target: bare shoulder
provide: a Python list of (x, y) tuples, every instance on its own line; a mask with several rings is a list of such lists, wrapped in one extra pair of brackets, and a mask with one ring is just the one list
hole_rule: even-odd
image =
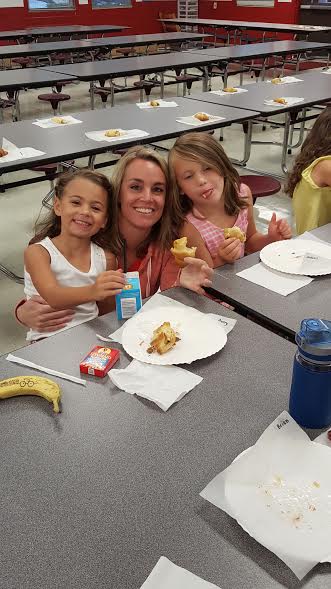
[(319, 162), (314, 168), (312, 172), (312, 176), (315, 183), (322, 187), (325, 186), (331, 186), (331, 159), (326, 159)]
[(28, 245), (24, 252), (24, 259), (25, 265), (28, 270), (28, 266), (30, 263), (43, 262), (50, 262), (50, 257), (49, 253), (43, 246), (38, 243)]

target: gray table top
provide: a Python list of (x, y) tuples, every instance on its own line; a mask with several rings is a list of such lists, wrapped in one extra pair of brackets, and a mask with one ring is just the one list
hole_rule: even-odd
[[(6, 589), (66, 588), (75, 589), (139, 589), (161, 554), (224, 589), (288, 589), (298, 584), (293, 574), (279, 559), (248, 536), (234, 520), (199, 497), (199, 491), (243, 450), (254, 443), (266, 427), (287, 407), (295, 346), (239, 315), (238, 320), (225, 348), (215, 356), (194, 363), (188, 368), (203, 377), (201, 384), (165, 413), (149, 402), (111, 387), (107, 378), (103, 380), (89, 377), (86, 388), (57, 378), (62, 390), (62, 414), (54, 416), (50, 407), (43, 399), (23, 397), (2, 401), (0, 416), (1, 461), (0, 465), (1, 505), (1, 584)], [(78, 376), (78, 363), (97, 342), (95, 333), (108, 334), (119, 326), (116, 317), (112, 314), (17, 351), (20, 357)], [(178, 288), (164, 294), (203, 311), (234, 317), (232, 312), (207, 299)], [(319, 565), (300, 585), (306, 589), (325, 589), (330, 583), (330, 565)], [(2, 378), (34, 373), (31, 369), (12, 364), (1, 359)], [(122, 350), (119, 367), (125, 367), (130, 360)]]
[(27, 37), (39, 37), (60, 34), (73, 34), (77, 33), (88, 34), (93, 34), (109, 32), (119, 32), (130, 27), (123, 25), (73, 25), (69, 26), (66, 25), (62, 26), (29, 28), (17, 30), (0, 31), (0, 40), (11, 39), (17, 39)]
[(181, 71), (182, 69), (207, 65), (215, 62), (215, 57), (208, 55), (196, 55), (192, 52), (174, 52), (165, 54), (141, 56), (139, 57), (130, 57), (123, 59), (107, 60), (55, 66), (45, 66), (47, 70), (76, 75), (81, 80), (88, 81), (135, 74), (162, 71), (172, 69)]
[[(260, 261), (258, 252), (242, 258), (232, 265), (228, 264), (215, 270), (213, 282), (213, 289), (239, 310), (263, 320), (265, 324), (271, 327), (276, 327), (279, 331), (293, 340), (302, 319), (309, 317), (329, 318), (331, 306), (331, 276), (316, 277), (310, 284), (285, 297), (277, 294), (237, 276), (237, 273), (254, 265)], [(325, 241), (331, 244), (331, 223), (310, 232)]]
[[(225, 95), (218, 95), (211, 92), (198, 93), (187, 96), (188, 99), (193, 100), (204, 101), (210, 103), (254, 110), (266, 116), (271, 116), (278, 113), (300, 110), (308, 106), (329, 101), (331, 98), (331, 86), (329, 76), (324, 74), (320, 71), (313, 70), (302, 73), (300, 72), (292, 74), (303, 81), (291, 84), (285, 84), (281, 86), (271, 83), (267, 81), (254, 84), (247, 84), (240, 87), (247, 89), (247, 92), (241, 93), (229, 93)], [(268, 105), (263, 102), (267, 99), (271, 99), (279, 97), (295, 97), (305, 98), (304, 100), (294, 105)]]
[(92, 42), (96, 41), (100, 42), (102, 41), (104, 45), (109, 45), (109, 47), (125, 47), (136, 46), (155, 43), (180, 43), (186, 41), (191, 41), (198, 40), (210, 36), (208, 33), (183, 32), (163, 32), (150, 34), (134, 35), (111, 37), (104, 37), (101, 39), (97, 39), (93, 38), (89, 40)]
[(245, 45), (236, 45), (216, 48), (196, 49), (190, 49), (189, 51), (202, 55), (206, 54), (214, 56), (224, 61), (241, 60), (258, 57), (262, 57), (274, 55), (279, 55), (296, 54), (306, 52), (316, 52), (331, 49), (331, 43), (324, 43), (304, 41), (298, 41), (288, 40), (286, 41), (281, 41), (254, 43)]
[(63, 72), (50, 71), (44, 68), (31, 68), (19, 69), (5, 70), (1, 71), (0, 78), (0, 91), (13, 90), (23, 88), (34, 88), (51, 86), (57, 82), (73, 79), (75, 79), (75, 75), (62, 73)]
[(159, 21), (179, 24), (196, 25), (225, 28), (259, 30), (263, 30), (285, 32), (301, 33), (320, 31), (327, 31), (331, 29), (331, 26), (302, 25), (298, 24), (273, 23), (267, 22), (258, 22), (226, 20), (207, 19), (201, 18), (169, 18), (165, 19), (159, 19)]
[[(178, 117), (189, 116), (206, 109), (205, 103), (189, 101), (185, 98), (175, 97), (178, 107), (165, 109), (141, 110), (134, 104), (117, 106), (110, 109), (104, 109), (74, 113), (74, 117), (82, 121), (82, 124), (64, 125), (49, 129), (43, 129), (33, 124), (33, 121), (21, 121), (13, 123), (4, 124), (0, 126), (0, 142), (5, 137), (19, 147), (29, 146), (44, 151), (46, 155), (33, 158), (1, 163), (0, 158), (0, 173), (26, 168), (38, 163), (46, 163), (71, 159), (114, 150), (139, 143), (150, 143), (178, 136), (184, 132), (195, 130), (204, 130), (226, 126), (235, 122), (239, 122), (255, 117), (256, 113), (242, 109), (212, 105), (208, 109), (209, 114), (224, 117), (224, 120), (214, 121), (202, 126), (197, 127), (175, 122)], [(149, 133), (148, 137), (137, 139), (123, 139), (115, 142), (97, 142), (87, 138), (84, 134), (88, 131), (104, 130), (111, 128), (134, 129), (138, 128)]]

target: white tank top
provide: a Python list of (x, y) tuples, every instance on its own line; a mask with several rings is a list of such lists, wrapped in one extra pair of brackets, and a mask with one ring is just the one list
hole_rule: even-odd
[[(91, 263), (89, 272), (82, 272), (71, 264), (55, 246), (49, 237), (47, 237), (38, 243), (47, 250), (50, 256), (51, 262), (50, 267), (58, 282), (62, 286), (71, 286), (75, 287), (86, 286), (95, 282), (97, 276), (106, 270), (107, 263), (105, 254), (102, 248), (91, 242)], [(75, 314), (69, 323), (63, 328), (55, 332), (40, 332), (30, 329), (27, 335), (27, 340), (31, 341), (54, 335), (59, 332), (93, 319), (98, 316), (98, 306), (94, 301), (75, 306)], [(24, 291), (27, 299), (39, 294), (35, 288), (28, 272), (24, 268)]]

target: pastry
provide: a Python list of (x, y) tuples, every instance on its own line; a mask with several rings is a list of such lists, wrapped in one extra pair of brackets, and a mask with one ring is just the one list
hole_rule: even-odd
[(195, 118), (201, 121), (207, 121), (209, 120), (209, 116), (205, 113), (201, 112), (199, 112), (195, 114), (194, 117)]
[(8, 151), (4, 150), (6, 149), (0, 148), (0, 157), (3, 157), (7, 155), (8, 153)]
[(187, 247), (187, 236), (182, 238), (178, 239), (173, 242), (173, 246), (170, 251), (174, 255), (177, 265), (181, 267), (185, 267), (184, 259), (187, 257), (195, 257), (196, 253), (196, 247), (190, 247), (192, 248)]
[(282, 79), (278, 77), (279, 78), (273, 78), (271, 81), (271, 83), (275, 84), (279, 84), (282, 83)]
[(237, 89), (233, 87), (225, 87), (224, 89), (223, 87), (223, 92), (232, 93), (238, 92), (237, 91)]
[(160, 106), (160, 105), (159, 101), (155, 100), (151, 100), (149, 104), (149, 105), (153, 107), (157, 107)]
[(67, 124), (67, 120), (65, 118), (61, 117), (54, 117), (50, 120), (54, 123), (59, 124)]
[(285, 98), (276, 98), (272, 101), (279, 104), (283, 104), (285, 105), (287, 104), (287, 100), (286, 102)]
[(108, 137), (117, 137), (121, 135), (121, 132), (119, 130), (115, 129), (110, 129), (105, 132), (105, 136)]
[(246, 240), (246, 234), (240, 230), (240, 228), (236, 226), (233, 227), (224, 229), (224, 237), (225, 239), (232, 238), (239, 239), (243, 244)]
[(156, 352), (161, 355), (167, 352), (174, 347), (178, 339), (175, 332), (172, 328), (169, 322), (164, 322), (161, 326), (154, 330), (150, 345), (146, 351), (150, 354)]

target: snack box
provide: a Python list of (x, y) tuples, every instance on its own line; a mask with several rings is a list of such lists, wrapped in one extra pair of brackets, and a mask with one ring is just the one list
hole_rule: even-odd
[(116, 349), (112, 349), (107, 347), (99, 346), (95, 346), (88, 354), (80, 364), (80, 372), (100, 377), (104, 377), (111, 367), (116, 363), (119, 358), (119, 351)]
[(117, 294), (115, 298), (116, 302), (116, 307), (117, 317), (119, 320), (131, 318), (136, 312), (140, 310), (142, 303), (140, 281), (138, 272), (127, 272), (125, 275), (126, 283), (120, 294)]

